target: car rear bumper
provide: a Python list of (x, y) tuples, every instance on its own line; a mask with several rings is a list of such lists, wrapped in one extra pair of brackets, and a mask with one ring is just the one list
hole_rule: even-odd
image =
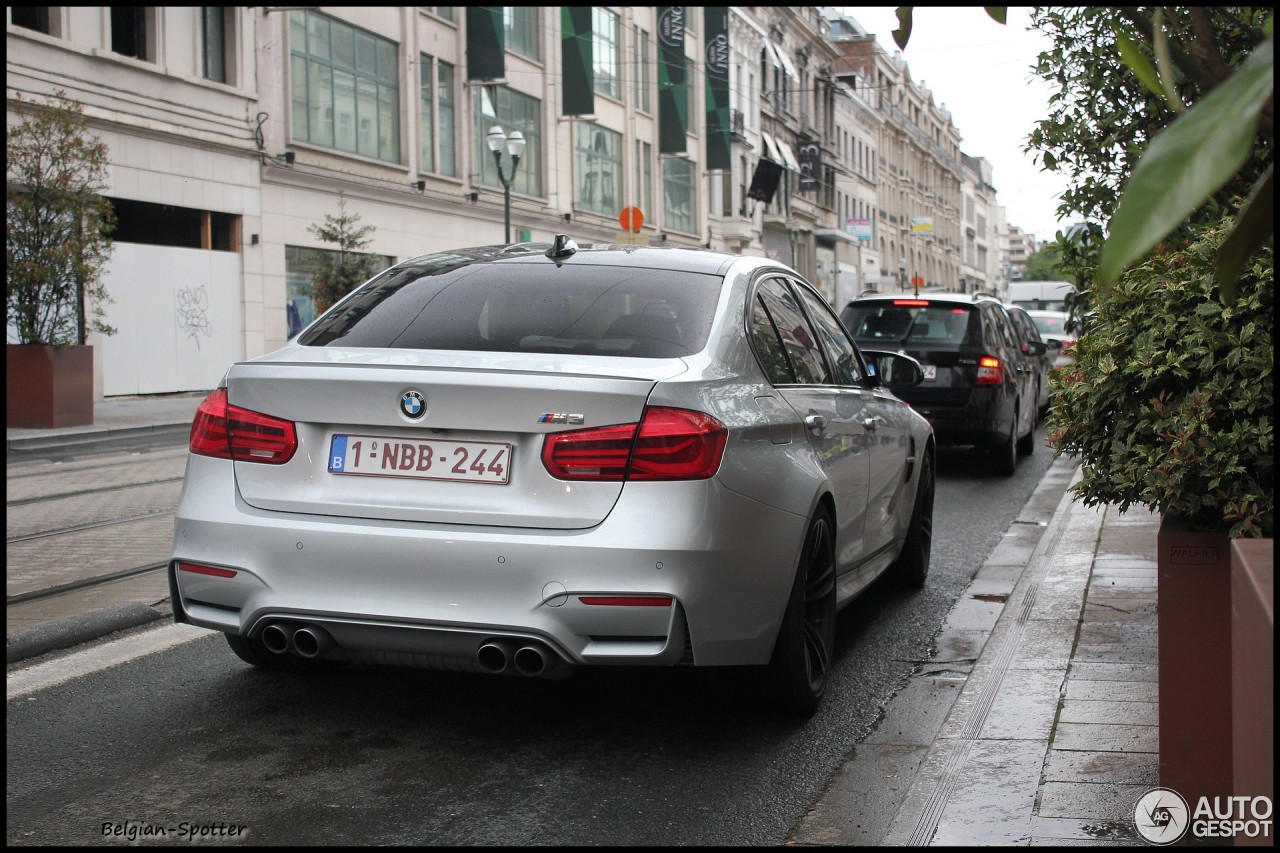
[[(318, 656), (471, 670), (480, 646), (495, 640), (514, 649), (533, 641), (554, 655), (558, 664), (674, 664), (687, 659), (698, 665), (761, 664), (768, 661), (794, 575), (806, 519), (741, 496), (712, 479), (685, 483), (629, 483), (605, 522), (584, 530), (541, 530), (356, 519), (266, 511), (247, 506), (237, 495), (230, 462), (192, 455), (175, 523), (171, 576), (175, 619), (231, 634), (260, 638), (269, 624), (320, 626), (335, 642)], [(236, 572), (231, 578), (177, 569), (179, 561)], [(668, 605), (589, 602), (619, 597), (671, 599)]]
[(965, 414), (934, 411), (921, 412), (933, 427), (937, 442), (941, 446), (955, 446), (964, 445), (987, 446), (1008, 439), (1008, 423), (1002, 419), (996, 419), (981, 417), (970, 417)]

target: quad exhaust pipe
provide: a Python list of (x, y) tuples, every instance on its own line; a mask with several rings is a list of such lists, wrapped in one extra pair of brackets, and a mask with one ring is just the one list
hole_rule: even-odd
[(476, 654), (476, 663), (482, 671), (492, 674), (512, 673), (527, 677), (538, 677), (544, 675), (552, 662), (551, 653), (541, 645), (536, 643), (517, 644), (511, 641), (494, 639), (486, 642), (479, 647)]
[(262, 631), (261, 639), (267, 650), (275, 654), (284, 654), (290, 651), (304, 658), (314, 658), (334, 647), (336, 643), (326, 630), (315, 626), (276, 622), (267, 625)]

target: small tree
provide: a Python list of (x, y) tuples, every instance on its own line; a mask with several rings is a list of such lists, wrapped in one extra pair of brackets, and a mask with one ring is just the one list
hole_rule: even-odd
[(319, 310), (325, 310), (372, 276), (377, 266), (376, 257), (361, 252), (372, 242), (368, 237), (376, 228), (370, 225), (356, 228), (361, 216), (347, 213), (345, 195), (339, 191), (339, 215), (326, 215), (323, 225), (309, 225), (309, 229), (320, 241), (338, 246), (337, 252), (327, 252), (317, 265), (312, 275), (311, 294)]
[(100, 194), (106, 187), (107, 146), (90, 134), (81, 106), (60, 91), (46, 102), (27, 102), (15, 95), (23, 119), (7, 130), (6, 281), (7, 323), (20, 344), (67, 345), (85, 342), (86, 328), (108, 336), (116, 330), (103, 322), (103, 304), (109, 301), (101, 275), (113, 247), (109, 235), (116, 223), (110, 202)]

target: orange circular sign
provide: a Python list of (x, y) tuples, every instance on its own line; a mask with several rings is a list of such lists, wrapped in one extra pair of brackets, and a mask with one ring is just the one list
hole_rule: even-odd
[(638, 232), (642, 227), (644, 220), (643, 214), (639, 208), (632, 206), (622, 210), (619, 217), (619, 221), (623, 230), (633, 233)]

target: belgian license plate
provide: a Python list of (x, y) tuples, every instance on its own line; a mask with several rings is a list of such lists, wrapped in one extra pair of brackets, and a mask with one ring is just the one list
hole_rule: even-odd
[(937, 369), (936, 365), (922, 365), (924, 377), (925, 380), (934, 380), (936, 377), (936, 373)]
[(511, 452), (511, 445), (503, 443), (450, 441), (434, 439), (409, 439), (362, 435), (333, 435), (327, 471), (333, 473), (502, 484), (508, 483)]

